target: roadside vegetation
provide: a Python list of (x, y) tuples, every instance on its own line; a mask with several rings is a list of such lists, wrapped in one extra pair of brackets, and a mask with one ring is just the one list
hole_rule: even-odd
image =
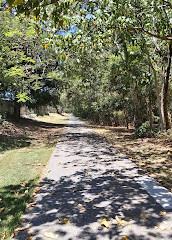
[(33, 194), (48, 161), (62, 132), (64, 127), (68, 120), (68, 115), (63, 116), (58, 114), (51, 114), (48, 116), (42, 117), (38, 117), (36, 119), (22, 119), (16, 122), (14, 121), (4, 121), (2, 126), (0, 126), (0, 239), (8, 239), (16, 227), (21, 216), (30, 200), (30, 198)]

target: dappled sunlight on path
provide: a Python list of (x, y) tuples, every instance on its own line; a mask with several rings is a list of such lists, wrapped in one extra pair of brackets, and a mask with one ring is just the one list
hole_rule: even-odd
[[(22, 240), (30, 236), (35, 240), (47, 239), (47, 233), (53, 238), (60, 240), (78, 240), (82, 239), (89, 240), (107, 240), (111, 239), (115, 240), (124, 239), (138, 240), (159, 239), (172, 239), (172, 212), (161, 214), (164, 210), (134, 179), (143, 172), (121, 154), (117, 153), (104, 139), (100, 137), (73, 116), (70, 123), (66, 129), (47, 167), (46, 174), (40, 184), (40, 190), (35, 198), (36, 204), (24, 217), (25, 224), (30, 223), (29, 228), (24, 231), (19, 232), (15, 239)], [(105, 218), (109, 226), (108, 229), (100, 224)]]

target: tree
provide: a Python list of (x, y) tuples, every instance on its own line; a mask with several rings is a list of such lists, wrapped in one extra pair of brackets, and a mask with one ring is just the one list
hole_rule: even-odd
[[(127, 0), (121, 1), (115, 0), (111, 1), (107, 0), (93, 1), (75, 1), (71, 0), (61, 1), (52, 1), (41, 0), (33, 2), (29, 0), (25, 1), (17, 1), (9, 0), (10, 11), (14, 7), (18, 14), (23, 13), (27, 16), (33, 14), (36, 21), (37, 30), (44, 23), (45, 29), (53, 29), (55, 39), (60, 30), (63, 34), (63, 38), (61, 48), (68, 51), (72, 46), (79, 54), (88, 53), (94, 55), (95, 52), (99, 53), (107, 50), (107, 48), (115, 46), (117, 54), (121, 56), (126, 67), (130, 71), (130, 66), (129, 62), (131, 57), (128, 50), (133, 45), (141, 47), (143, 57), (148, 59), (144, 63), (151, 67), (152, 71), (146, 70), (140, 71), (139, 76), (144, 77), (146, 71), (153, 74), (154, 80), (154, 85), (157, 97), (157, 105), (159, 109), (159, 113), (161, 125), (161, 129), (168, 129), (170, 125), (168, 113), (169, 84), (171, 65), (171, 56), (172, 52), (171, 39), (171, 20), (170, 15), (172, 6), (170, 0), (157, 0), (159, 1), (150, 0), (146, 1), (142, 0)], [(138, 87), (137, 81), (133, 82), (134, 73), (132, 70), (126, 79), (130, 79), (130, 89), (137, 86)], [(154, 66), (154, 60), (159, 59), (161, 64), (157, 64), (159, 69), (163, 69), (163, 74), (156, 70)], [(74, 27), (78, 29), (74, 34), (69, 34)], [(135, 101), (138, 102), (136, 91), (134, 91)], [(151, 76), (148, 81), (153, 78)], [(168, 50), (165, 49), (168, 45)], [(48, 25), (46, 21), (48, 18)], [(162, 82), (160, 84), (160, 77)], [(158, 87), (161, 85), (161, 89)]]
[[(7, 99), (15, 102), (15, 116), (19, 118), (20, 113), (19, 109), (20, 105), (24, 103), (31, 107), (40, 106), (40, 105), (49, 104), (57, 105), (59, 101), (59, 91), (62, 86), (61, 81), (62, 81), (60, 72), (60, 66), (57, 70), (58, 62), (58, 58), (56, 54), (45, 41), (42, 35), (37, 35), (35, 31), (34, 22), (31, 20), (20, 17), (20, 19), (7, 11), (0, 12), (0, 28), (1, 34), (0, 45), (1, 51), (0, 55), (1, 67), (1, 81), (1, 96)], [(44, 102), (42, 99), (42, 94), (44, 96)], [(47, 101), (45, 101), (46, 97)]]

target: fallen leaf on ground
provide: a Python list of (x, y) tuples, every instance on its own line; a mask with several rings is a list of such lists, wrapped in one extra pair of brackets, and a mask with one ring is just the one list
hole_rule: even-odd
[(25, 186), (25, 183), (23, 182), (20, 183), (21, 186)]
[[(35, 193), (39, 192), (40, 191), (40, 187), (36, 187), (35, 189)], [(47, 188), (47, 185), (43, 185), (46, 186)], [(42, 185), (42, 187), (43, 187), (43, 186)]]
[[(10, 239), (12, 239), (17, 235), (15, 234), (17, 233), (13, 232), (10, 237)], [(3, 240), (3, 239), (4, 238), (0, 239)]]
[(81, 213), (86, 211), (86, 208), (81, 204), (77, 204), (77, 205), (79, 208), (79, 212)]
[(117, 175), (114, 173), (112, 173), (111, 176), (113, 176), (113, 177)]
[(24, 194), (27, 194), (28, 192), (28, 190), (25, 190)]
[(126, 225), (126, 221), (125, 220), (121, 220), (118, 216), (115, 216), (116, 222), (117, 220), (117, 225), (120, 226), (125, 226)]
[(122, 239), (127, 240), (129, 239), (128, 236), (124, 235), (123, 234)]
[(45, 232), (44, 235), (45, 237), (53, 239), (55, 238), (54, 234), (50, 232)]
[(121, 184), (123, 183), (123, 181), (119, 180), (118, 179), (118, 183)]
[(131, 221), (134, 220), (130, 217), (127, 217), (126, 216), (125, 221)]
[(15, 190), (14, 193), (17, 197), (19, 195), (19, 191), (17, 190)]
[(4, 240), (5, 239), (7, 235), (7, 231), (5, 231), (2, 233), (2, 237), (1, 240)]
[(79, 203), (78, 204), (79, 207), (83, 207), (83, 205)]
[(32, 207), (32, 206), (36, 205), (36, 202), (32, 202), (28, 204), (28, 207)]
[(23, 231), (29, 228), (30, 224), (29, 222), (27, 225), (26, 223), (26, 226), (17, 228), (16, 227), (15, 232)]
[(148, 214), (142, 213), (140, 215), (141, 220), (142, 219), (146, 219), (150, 216)]
[(85, 202), (92, 202), (94, 200), (90, 199), (86, 199), (86, 200), (83, 201)]
[(33, 237), (30, 236), (25, 239), (27, 240), (31, 240)]
[(166, 214), (166, 212), (162, 211), (160, 211), (159, 216), (165, 216)]
[(103, 219), (100, 224), (100, 225), (104, 227), (109, 228), (109, 224), (107, 220), (105, 219)]
[(57, 164), (62, 165), (62, 163), (60, 162)]
[(65, 168), (65, 170), (69, 170), (69, 168)]
[(68, 218), (60, 218), (59, 221), (61, 223), (66, 223), (64, 224), (70, 223), (70, 219)]
[(161, 224), (154, 227), (156, 229), (160, 229), (162, 231), (167, 229), (167, 227), (163, 224)]
[(0, 213), (4, 211), (5, 208), (3, 207), (1, 208), (0, 209)]
[(86, 211), (86, 209), (87, 208), (83, 207), (79, 209), (79, 212), (82, 213)]
[(71, 190), (71, 192), (75, 192), (83, 190), (84, 189), (79, 189), (73, 188), (75, 189)]

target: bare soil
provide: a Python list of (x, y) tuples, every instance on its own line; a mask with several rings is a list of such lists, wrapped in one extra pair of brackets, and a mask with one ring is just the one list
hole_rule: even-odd
[(61, 135), (64, 125), (65, 124), (55, 124), (38, 121), (32, 119), (22, 118), (20, 120), (16, 121), (12, 120), (4, 121), (0, 126), (0, 151), (10, 150), (11, 149), (16, 148), (27, 147), (31, 147), (46, 146), (55, 145), (57, 142), (57, 138)]

